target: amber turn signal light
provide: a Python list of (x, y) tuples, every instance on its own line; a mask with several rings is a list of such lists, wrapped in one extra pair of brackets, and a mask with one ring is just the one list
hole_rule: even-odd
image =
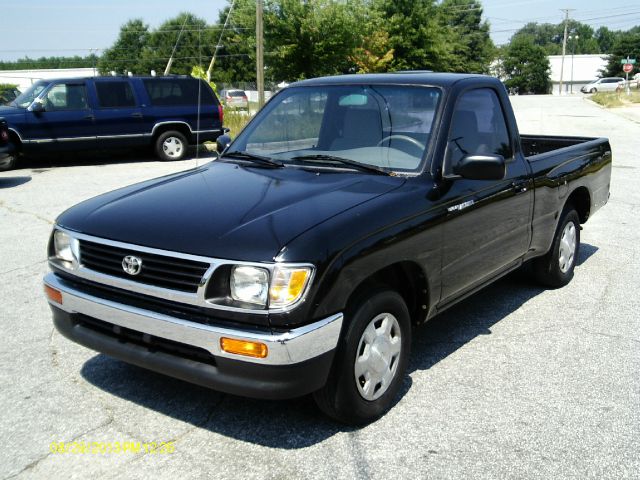
[(268, 347), (264, 343), (233, 339), (222, 337), (220, 340), (220, 346), (223, 351), (229, 353), (257, 358), (266, 358), (268, 354)]
[(47, 285), (44, 286), (45, 293), (49, 299), (50, 300), (54, 302), (59, 304), (63, 304), (63, 301), (62, 294), (60, 291), (53, 288)]

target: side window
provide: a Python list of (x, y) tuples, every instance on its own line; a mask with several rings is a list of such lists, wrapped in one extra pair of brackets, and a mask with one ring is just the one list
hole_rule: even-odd
[(217, 105), (210, 88), (204, 82), (193, 79), (174, 79), (158, 78), (156, 79), (145, 79), (143, 82), (152, 105), (161, 106), (197, 105), (199, 97), (201, 105)]
[(466, 155), (501, 155), (506, 159), (511, 158), (513, 154), (507, 127), (499, 99), (494, 90), (486, 88), (467, 91), (459, 98), (454, 110), (448, 141), (446, 172), (451, 173), (454, 169), (456, 164)]
[(114, 81), (104, 82), (95, 82), (99, 105), (103, 108), (115, 108), (132, 107), (136, 106), (136, 103), (131, 86), (127, 81)]
[(70, 110), (80, 110), (88, 108), (86, 92), (85, 86), (82, 84), (56, 84), (47, 92), (45, 99), (45, 107), (47, 111)]

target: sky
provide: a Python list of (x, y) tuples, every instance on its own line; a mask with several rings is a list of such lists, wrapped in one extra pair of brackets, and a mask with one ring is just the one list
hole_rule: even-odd
[[(205, 19), (210, 25), (218, 22), (218, 13), (228, 2), (224, 0), (55, 0), (24, 0), (20, 1), (0, 0), (0, 60), (13, 60), (25, 57), (88, 55), (97, 49), (98, 53), (111, 46), (117, 37), (120, 26), (131, 18), (141, 18), (153, 28), (185, 10)], [(483, 0), (484, 17), (490, 22), (492, 39), (498, 45), (506, 43), (514, 32), (527, 23), (533, 21), (540, 23), (560, 23), (564, 14), (560, 9), (571, 8), (570, 16), (595, 28), (604, 25), (614, 30), (626, 30), (635, 25), (640, 25), (640, 3), (627, 0), (553, 0), (527, 1)]]

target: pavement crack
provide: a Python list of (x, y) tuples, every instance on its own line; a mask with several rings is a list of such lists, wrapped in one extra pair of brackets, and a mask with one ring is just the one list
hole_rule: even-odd
[(587, 328), (582, 327), (578, 327), (580, 330), (589, 335), (593, 335), (606, 337), (618, 340), (628, 341), (640, 344), (640, 340), (638, 340), (621, 335), (607, 333), (588, 330)]
[(0, 200), (0, 208), (6, 209), (9, 213), (18, 214), (29, 215), (50, 225), (53, 225), (55, 222), (36, 213), (25, 210), (16, 209), (8, 205), (3, 201)]
[(45, 259), (44, 259), (37, 262), (24, 266), (18, 267), (5, 271), (0, 272), (0, 275), (3, 275), (19, 271), (28, 269), (38, 265), (40, 265), (47, 262), (49, 260)]
[(52, 327), (51, 332), (49, 338), (49, 347), (51, 358), (51, 364), (53, 368), (55, 368), (59, 367), (58, 352), (58, 351), (54, 344), (54, 340), (55, 327)]

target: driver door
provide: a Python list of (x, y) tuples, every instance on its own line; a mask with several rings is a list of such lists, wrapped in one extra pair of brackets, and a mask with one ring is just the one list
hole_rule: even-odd
[(43, 105), (44, 111), (27, 111), (29, 139), (34, 145), (49, 149), (67, 150), (93, 148), (96, 144), (96, 128), (94, 114), (88, 103), (85, 81), (54, 82), (38, 100)]

